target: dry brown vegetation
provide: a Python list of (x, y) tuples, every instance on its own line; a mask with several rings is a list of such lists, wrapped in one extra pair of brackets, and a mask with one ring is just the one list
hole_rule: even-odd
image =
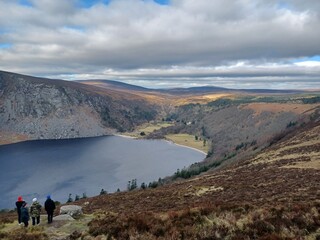
[[(306, 151), (314, 156), (314, 162), (320, 162), (319, 134), (320, 124), (297, 132), (293, 137), (288, 137), (266, 149), (256, 157), (215, 172), (208, 173), (188, 180), (172, 183), (159, 188), (119, 193), (96, 197), (91, 199), (85, 208), (86, 212), (97, 212), (101, 213), (89, 225), (91, 235), (97, 236), (102, 234), (117, 239), (273, 239), (319, 239), (320, 231), (320, 172), (318, 168), (303, 168), (289, 167), (309, 160), (305, 160)], [(275, 161), (268, 161), (268, 157), (291, 154), (291, 150), (295, 152), (295, 158), (279, 159)], [(304, 146), (308, 146), (307, 151)]]
[[(77, 204), (82, 205), (85, 212), (96, 216), (89, 224), (89, 231), (75, 231), (67, 239), (203, 239), (320, 239), (320, 172), (319, 168), (296, 166), (302, 163), (311, 162), (306, 158), (309, 153), (313, 157), (311, 161), (315, 163), (320, 162), (319, 134), (320, 122), (292, 133), (263, 151), (255, 157), (232, 165), (216, 171), (211, 172), (186, 180), (181, 180), (153, 189), (137, 190), (104, 195), (81, 200)], [(10, 232), (1, 232), (3, 239), (20, 239), (21, 234), (31, 236), (29, 239), (46, 239), (45, 229), (39, 233), (25, 232), (18, 230)]]
[(37, 228), (22, 228), (9, 232), (0, 232), (0, 239), (9, 240), (45, 240), (49, 239), (46, 233), (43, 232), (43, 229)]
[(301, 114), (315, 107), (315, 106), (319, 106), (319, 104), (306, 104), (288, 103), (284, 104), (278, 103), (251, 103), (247, 105), (243, 108), (254, 110), (257, 115), (259, 115), (262, 113), (267, 111), (276, 113), (281, 112), (292, 112), (296, 114)]
[(1, 131), (0, 134), (0, 145), (9, 144), (24, 141), (29, 140), (28, 136), (20, 134), (13, 133)]

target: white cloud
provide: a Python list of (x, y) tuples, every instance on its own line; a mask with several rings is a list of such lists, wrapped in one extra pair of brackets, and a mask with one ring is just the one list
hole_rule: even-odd
[(151, 1), (131, 0), (113, 0), (107, 5), (100, 3), (88, 8), (79, 9), (75, 0), (70, 1), (60, 0), (30, 0), (33, 7), (19, 5), (17, 1), (0, 0), (0, 15), (0, 43), (11, 43), (13, 47), (0, 49), (0, 65), (3, 70), (42, 76), (72, 78), (79, 76), (136, 80), (140, 77), (149, 81), (167, 78), (178, 81), (191, 83), (192, 79), (201, 83), (200, 79), (209, 78), (219, 78), (220, 83), (233, 76), (235, 83), (244, 83), (255, 77), (275, 77), (300, 78), (302, 88), (308, 79), (320, 76), (318, 62), (290, 64), (291, 59), (320, 55), (320, 30), (319, 1), (315, 0), (300, 1), (296, 0), (285, 1), (267, 0), (172, 0), (170, 5), (159, 5)]
[(294, 64), (300, 67), (308, 67), (315, 68), (317, 68), (315, 69), (319, 71), (320, 67), (320, 61), (305, 61), (301, 62), (298, 62)]

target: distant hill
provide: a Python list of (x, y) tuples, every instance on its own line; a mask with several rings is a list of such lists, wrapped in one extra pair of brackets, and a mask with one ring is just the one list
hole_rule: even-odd
[(149, 91), (151, 90), (143, 87), (142, 87), (125, 83), (117, 81), (93, 79), (94, 80), (81, 80), (75, 81), (84, 84), (95, 86), (103, 88), (120, 90), (139, 91)]
[(109, 80), (94, 79), (90, 80), (78, 80), (77, 82), (109, 89), (123, 90), (128, 91), (134, 91), (149, 92), (178, 95), (193, 94), (197, 94), (220, 93), (257, 93), (264, 94), (262, 93), (271, 94), (288, 94), (301, 93), (306, 92), (301, 90), (284, 90), (262, 89), (232, 89), (213, 86), (204, 86), (196, 87), (182, 88), (160, 89), (151, 89), (129, 84), (117, 81)]

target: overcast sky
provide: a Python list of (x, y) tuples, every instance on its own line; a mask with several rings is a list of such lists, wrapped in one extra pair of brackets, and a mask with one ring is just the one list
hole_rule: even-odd
[(209, 85), (233, 88), (320, 89), (320, 0), (101, 0), (0, 0), (0, 70), (9, 71), (36, 76), (70, 80), (79, 79), (110, 79), (153, 88), (182, 87)]

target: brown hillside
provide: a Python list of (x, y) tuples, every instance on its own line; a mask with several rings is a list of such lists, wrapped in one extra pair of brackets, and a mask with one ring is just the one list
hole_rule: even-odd
[[(320, 157), (320, 140), (319, 135), (320, 121), (288, 134), (279, 142), (266, 149), (253, 158), (217, 171), (213, 171), (203, 175), (188, 180), (171, 183), (154, 189), (136, 190), (104, 195), (81, 200), (75, 203), (82, 206), (86, 214), (94, 213), (94, 219), (81, 231), (76, 230), (65, 239), (163, 239), (197, 239), (202, 240), (217, 239), (245, 240), (255, 239), (264, 240), (271, 239), (278, 240), (282, 239), (291, 240), (305, 239), (316, 240), (320, 239), (320, 171), (319, 167)], [(54, 231), (66, 231), (68, 224), (60, 228), (56, 222), (53, 226), (41, 228), (32, 228), (28, 231), (0, 232), (0, 237), (7, 239), (24, 239), (28, 236), (32, 239), (57, 239), (53, 236), (44, 234)], [(0, 214), (0, 221), (5, 222), (16, 215)]]
[(91, 199), (90, 203), (86, 210), (91, 211), (98, 209), (103, 209), (116, 212), (127, 211), (167, 211), (175, 208), (175, 210), (189, 206), (193, 206), (208, 202), (224, 204), (227, 203), (237, 204), (246, 203), (253, 203), (261, 205), (266, 205), (276, 202), (305, 202), (317, 200), (320, 196), (320, 166), (320, 139), (319, 135), (320, 131), (320, 122), (317, 125), (305, 130), (290, 138), (276, 144), (266, 149), (253, 158), (222, 170), (212, 172), (191, 179), (174, 183), (155, 189), (150, 189), (143, 191), (136, 191), (125, 193), (117, 193)]
[(112, 236), (118, 239), (156, 239), (319, 239), (320, 215), (320, 181), (320, 140), (319, 136), (320, 128), (320, 122), (299, 130), (263, 151), (253, 158), (218, 171), (214, 171), (191, 179), (172, 183), (155, 189), (138, 190), (105, 195), (83, 200), (78, 203), (84, 207), (86, 213), (100, 213), (99, 217), (92, 221), (89, 225), (89, 232), (94, 236), (102, 234)]

